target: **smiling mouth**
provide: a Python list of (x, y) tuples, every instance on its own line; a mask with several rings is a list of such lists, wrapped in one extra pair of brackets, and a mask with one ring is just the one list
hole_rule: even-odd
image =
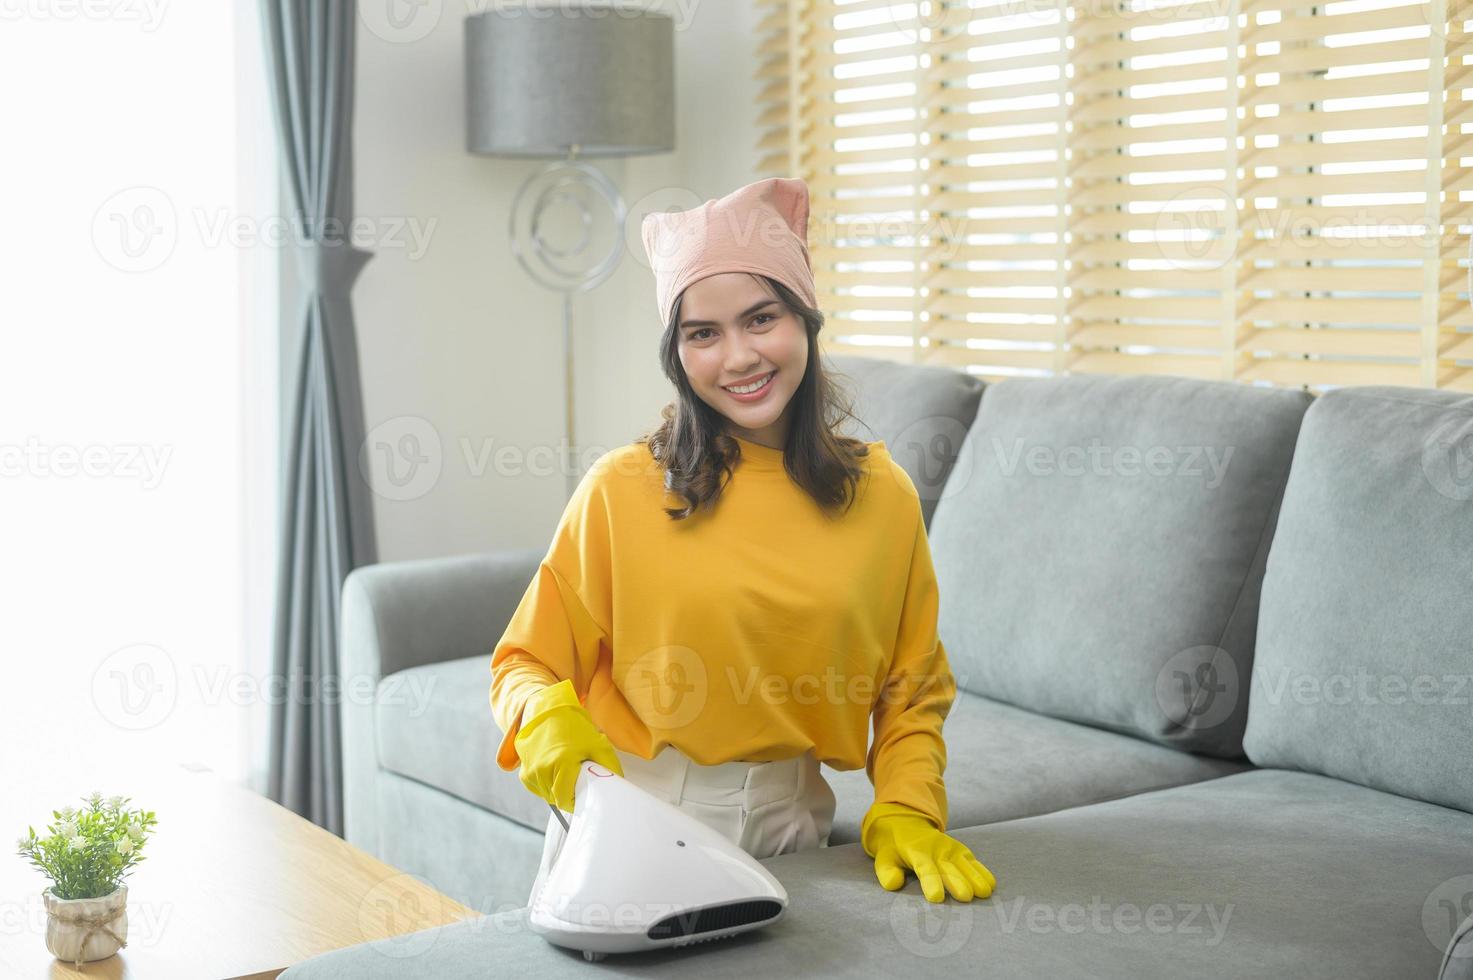
[(771, 382), (772, 377), (775, 375), (776, 371), (774, 370), (752, 385), (746, 386), (737, 386), (746, 390), (737, 391), (735, 387), (722, 386), (724, 390), (734, 394), (750, 394), (760, 390)]

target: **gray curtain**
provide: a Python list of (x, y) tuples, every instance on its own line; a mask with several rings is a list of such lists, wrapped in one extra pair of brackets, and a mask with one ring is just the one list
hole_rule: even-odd
[(358, 468), (358, 453), (365, 435), (355, 328), (349, 296), (352, 283), (371, 254), (351, 247), (347, 232), (352, 220), (352, 136), (355, 0), (261, 0), (273, 104), (289, 207), (294, 218), (303, 298), (301, 307), (283, 325), (283, 338), (301, 332), (287, 423), (273, 657), (273, 677), (284, 683), (284, 696), (271, 705), (268, 794), (272, 799), (340, 836), (344, 833), (340, 724), (336, 682), (341, 586), (352, 568), (376, 562), (371, 496)]

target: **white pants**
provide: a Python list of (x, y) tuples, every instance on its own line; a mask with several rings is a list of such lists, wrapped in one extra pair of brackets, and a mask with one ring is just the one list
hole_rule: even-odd
[[(757, 859), (828, 845), (836, 804), (834, 793), (822, 775), (820, 765), (812, 751), (796, 758), (760, 763), (734, 761), (713, 766), (700, 765), (669, 744), (651, 761), (615, 748), (626, 779), (714, 829)], [(558, 815), (549, 813), (541, 864), (527, 903), (531, 903), (555, 861), (566, 834)]]

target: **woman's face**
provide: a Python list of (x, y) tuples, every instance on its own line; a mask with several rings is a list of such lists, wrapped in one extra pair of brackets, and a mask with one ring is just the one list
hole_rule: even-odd
[[(790, 417), (788, 406), (804, 376), (808, 355), (808, 340), (802, 320), (773, 294), (765, 283), (744, 272), (718, 274), (701, 279), (687, 287), (682, 298), (677, 343), (680, 358), (690, 384), (699, 397), (727, 418), (732, 434), (775, 449), (785, 447)], [(750, 394), (731, 392), (729, 386), (746, 387), (770, 375), (765, 387)]]

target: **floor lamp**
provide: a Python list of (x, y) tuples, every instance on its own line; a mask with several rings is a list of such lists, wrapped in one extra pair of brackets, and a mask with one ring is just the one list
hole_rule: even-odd
[[(524, 269), (538, 282), (562, 293), (567, 444), (575, 459), (572, 296), (601, 284), (618, 266), (625, 240), (626, 205), (617, 187), (605, 174), (579, 159), (666, 153), (674, 149), (673, 21), (669, 15), (630, 8), (558, 6), (490, 10), (467, 17), (465, 24), (467, 147), (471, 153), (512, 158), (554, 158), (522, 183), (512, 201), (508, 229), (512, 248)], [(548, 226), (563, 209), (572, 209), (581, 231), (571, 243), (554, 241)], [(599, 210), (612, 218), (609, 249), (598, 255), (590, 233)], [(570, 497), (581, 476), (576, 463), (566, 470), (566, 492)]]

